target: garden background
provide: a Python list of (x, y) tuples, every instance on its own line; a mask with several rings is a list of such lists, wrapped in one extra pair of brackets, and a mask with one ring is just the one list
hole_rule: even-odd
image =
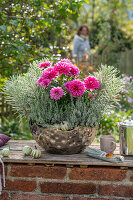
[(88, 63), (85, 55), (76, 63), (85, 74), (95, 72), (100, 64), (112, 65), (117, 68), (126, 86), (117, 98), (120, 100), (118, 104), (114, 105), (111, 113), (107, 113), (101, 121), (98, 135), (95, 141), (99, 141), (100, 134), (110, 134), (115, 136), (117, 143), (119, 140), (119, 132), (115, 122), (124, 121), (130, 114), (133, 119), (133, 5), (132, 0), (80, 0), (59, 1), (51, 0), (21, 0), (23, 1), (15, 0), (9, 1), (1, 0), (0, 3), (0, 133), (4, 133), (12, 137), (12, 139), (32, 139), (28, 123), (26, 119), (20, 120), (16, 114), (12, 110), (11, 106), (6, 102), (6, 98), (2, 92), (2, 88), (4, 83), (9, 77), (19, 73), (24, 73), (28, 70), (29, 64), (36, 60), (40, 60), (45, 57), (51, 59), (54, 63), (62, 58), (68, 58), (74, 61), (71, 55), (73, 38), (76, 33), (78, 26), (85, 23), (89, 28), (90, 33), (89, 37), (91, 48), (91, 55)]

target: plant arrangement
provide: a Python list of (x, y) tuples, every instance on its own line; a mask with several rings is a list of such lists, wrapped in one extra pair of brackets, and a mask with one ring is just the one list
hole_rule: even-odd
[(54, 127), (58, 129), (65, 130), (71, 130), (78, 126), (89, 127), (97, 127), (102, 117), (107, 109), (110, 109), (110, 106), (115, 102), (119, 100), (116, 97), (123, 87), (123, 83), (117, 75), (117, 70), (111, 66), (101, 65), (98, 71), (88, 75), (87, 77), (80, 79), (80, 71), (78, 67), (74, 65), (67, 59), (62, 59), (54, 65), (50, 62), (46, 60), (35, 61), (31, 64), (27, 73), (20, 75), (11, 77), (11, 79), (6, 82), (4, 88), (8, 100), (16, 111), (23, 117), (27, 117), (29, 121), (31, 121), (42, 127)]
[(30, 129), (34, 138), (39, 145), (45, 149), (48, 153), (67, 154), (80, 153), (88, 145), (93, 141), (97, 133), (97, 128), (102, 117), (105, 111), (107, 111), (114, 102), (119, 101), (116, 97), (121, 90), (123, 86), (121, 79), (117, 75), (117, 71), (114, 67), (102, 65), (97, 72), (90, 74), (84, 78), (78, 67), (74, 65), (67, 59), (63, 59), (53, 65), (50, 61), (46, 60), (36, 61), (31, 64), (28, 73), (11, 77), (11, 79), (7, 81), (4, 87), (4, 91), (6, 94), (9, 101), (17, 112), (23, 117), (27, 117), (30, 124)]

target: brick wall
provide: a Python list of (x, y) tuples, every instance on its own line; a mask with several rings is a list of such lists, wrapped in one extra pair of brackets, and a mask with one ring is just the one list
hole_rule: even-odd
[(70, 168), (65, 166), (52, 166), (38, 165), (16, 164), (5, 164), (6, 174), (6, 186), (7, 187), (3, 188), (2, 195), (0, 196), (0, 200), (90, 200), (112, 200), (117, 199), (122, 200), (133, 200), (133, 169), (129, 168), (111, 167), (91, 166), (87, 168), (83, 168), (77, 167)]

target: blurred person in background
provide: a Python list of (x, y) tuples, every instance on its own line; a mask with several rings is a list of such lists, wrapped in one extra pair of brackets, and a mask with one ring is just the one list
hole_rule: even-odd
[(77, 31), (77, 33), (74, 38), (73, 42), (73, 46), (72, 57), (75, 59), (77, 59), (84, 56), (85, 55), (89, 56), (88, 57), (89, 60), (90, 50), (89, 35), (89, 30), (87, 26), (86, 25), (83, 25), (79, 26), (79, 27)]

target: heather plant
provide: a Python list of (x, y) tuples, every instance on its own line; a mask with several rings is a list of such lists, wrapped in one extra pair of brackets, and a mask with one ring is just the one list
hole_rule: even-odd
[(88, 75), (85, 79), (80, 79), (80, 71), (78, 67), (74, 65), (67, 59), (63, 59), (53, 65), (54, 64), (49, 61), (45, 59), (40, 61), (35, 61), (31, 64), (27, 73), (20, 75), (11, 77), (11, 79), (7, 81), (4, 87), (4, 91), (7, 96), (7, 99), (11, 104), (16, 111), (23, 117), (27, 117), (29, 121), (31, 121), (39, 125), (44, 127), (48, 127), (52, 126), (59, 129), (66, 130), (71, 130), (79, 126), (95, 127), (98, 126), (101, 119), (104, 114), (110, 107), (113, 103), (119, 101), (116, 97), (123, 87), (123, 83), (117, 75), (117, 70), (111, 66), (101, 65), (98, 71)]

